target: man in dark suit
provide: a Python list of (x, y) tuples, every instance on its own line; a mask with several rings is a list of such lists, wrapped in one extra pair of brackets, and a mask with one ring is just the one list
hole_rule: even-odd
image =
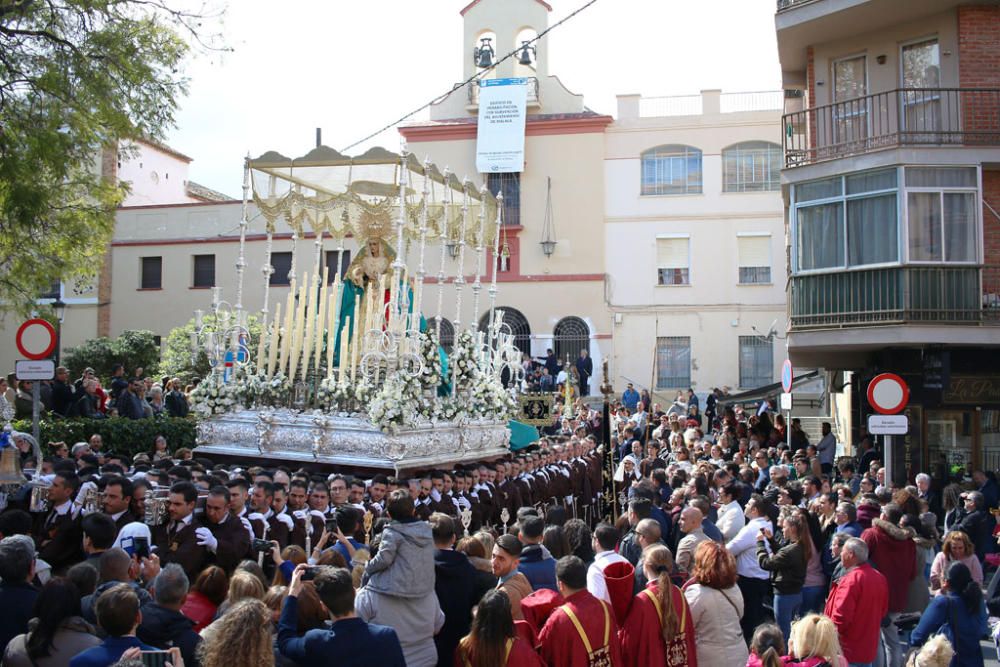
[(69, 416), (70, 409), (74, 402), (74, 391), (73, 387), (69, 382), (69, 373), (66, 368), (61, 366), (56, 369), (55, 376), (55, 380), (52, 386), (52, 411), (63, 417)]
[(224, 486), (215, 486), (210, 491), (206, 500), (205, 509), (195, 530), (198, 545), (206, 549), (206, 564), (215, 564), (231, 574), (242, 559), (248, 556), (250, 548), (250, 534), (239, 520), (229, 511), (230, 493)]
[(368, 623), (356, 617), (354, 610), (355, 592), (350, 572), (344, 568), (318, 567), (314, 582), (317, 593), (330, 614), (333, 622), (331, 626), (308, 631), (304, 636), (299, 637), (297, 600), (302, 588), (302, 576), (309, 567), (302, 563), (294, 572), (279, 622), (278, 649), (281, 654), (299, 664), (336, 664), (348, 667), (375, 665), (382, 667), (405, 667), (405, 660), (397, 634), (392, 628)]
[(133, 378), (129, 384), (127, 389), (121, 393), (116, 402), (116, 407), (120, 417), (136, 420), (141, 419), (145, 417), (145, 412), (143, 406), (143, 401), (138, 394), (143, 389), (143, 380), (140, 378)]
[(435, 590), (441, 610), (445, 613), (445, 624), (434, 637), (438, 655), (438, 667), (449, 667), (454, 664), (453, 658), (460, 639), (469, 633), (473, 608), (485, 592), (480, 585), (475, 569), (465, 554), (454, 550), (457, 531), (462, 529), (450, 517), (435, 512), (430, 520), (435, 548)]
[(32, 610), (38, 593), (31, 583), (35, 575), (35, 548), (30, 538), (22, 535), (14, 535), (0, 539), (0, 608), (3, 612), (0, 616), (0, 646), (5, 646), (16, 636), (28, 631), (28, 623), (32, 616)]
[(36, 533), (35, 541), (38, 548), (38, 557), (49, 563), (54, 573), (60, 574), (76, 563), (83, 559), (82, 546), (82, 532), (80, 524), (80, 508), (73, 503), (81, 482), (76, 474), (62, 468), (57, 473), (49, 489), (49, 501), (51, 509)]
[(168, 510), (169, 520), (166, 525), (156, 527), (152, 530), (153, 538), (161, 564), (176, 563), (182, 566), (189, 578), (195, 579), (200, 572), (206, 555), (206, 548), (198, 544), (197, 526), (194, 520), (194, 511), (198, 496), (197, 489), (191, 482), (176, 482), (170, 489), (168, 500)]
[(576, 362), (576, 367), (579, 375), (580, 395), (581, 397), (589, 395), (589, 380), (593, 373), (593, 360), (589, 357), (589, 353), (587, 349), (581, 349), (580, 354)]
[(130, 479), (120, 476), (114, 476), (103, 481), (103, 511), (113, 519), (118, 533), (127, 524), (137, 521), (136, 517), (131, 513), (130, 508), (133, 501), (133, 486)]

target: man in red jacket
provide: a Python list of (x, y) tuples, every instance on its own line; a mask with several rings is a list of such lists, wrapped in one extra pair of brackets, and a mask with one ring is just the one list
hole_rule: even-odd
[(889, 667), (897, 667), (903, 664), (903, 655), (894, 621), (898, 614), (906, 610), (909, 586), (913, 578), (917, 575), (915, 546), (911, 534), (900, 527), (899, 523), (902, 517), (902, 510), (896, 505), (891, 503), (883, 506), (880, 518), (873, 520), (872, 527), (863, 531), (861, 538), (869, 548), (869, 561), (887, 579), (889, 594), (888, 607), (890, 622), (883, 632), (891, 657)]
[(558, 561), (556, 569), (557, 583), (565, 603), (552, 612), (538, 636), (538, 652), (549, 667), (595, 667), (599, 665), (614, 667), (622, 667), (621, 648), (614, 614), (609, 604), (596, 598), (587, 591), (587, 566), (578, 556), (565, 556)]
[(837, 626), (843, 655), (851, 667), (870, 667), (877, 656), (881, 621), (886, 614), (889, 604), (889, 588), (886, 578), (868, 563), (868, 547), (860, 538), (850, 538), (845, 542), (841, 552), (841, 562), (845, 572), (844, 576), (832, 583), (824, 612)]

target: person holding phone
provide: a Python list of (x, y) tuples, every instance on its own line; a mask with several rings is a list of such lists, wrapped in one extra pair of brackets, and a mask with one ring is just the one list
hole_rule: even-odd
[[(312, 568), (302, 563), (294, 571), (278, 625), (278, 647), (280, 654), (302, 665), (336, 664), (345, 667), (376, 665), (383, 667), (406, 667), (403, 652), (396, 632), (390, 627), (367, 623), (355, 615), (355, 592), (351, 575), (347, 569), (322, 566)], [(307, 573), (311, 576), (317, 593), (329, 612), (332, 622), (331, 627), (310, 630), (303, 636), (298, 636), (298, 598), (302, 591)]]
[[(114, 586), (103, 592), (95, 603), (97, 621), (108, 637), (99, 645), (89, 648), (76, 655), (69, 663), (70, 667), (106, 667), (118, 661), (128, 649), (136, 649), (140, 651), (158, 651), (153, 647), (142, 643), (136, 636), (137, 629), (142, 620), (139, 599), (130, 585), (122, 583)], [(173, 663), (172, 667), (180, 667), (181, 663)]]

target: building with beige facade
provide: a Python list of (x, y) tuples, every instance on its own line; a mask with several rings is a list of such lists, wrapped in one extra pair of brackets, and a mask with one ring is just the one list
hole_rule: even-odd
[(693, 96), (654, 98), (619, 95), (617, 119), (606, 129), (604, 243), (608, 301), (613, 321), (613, 364), (616, 387), (628, 382), (656, 388), (658, 400), (672, 400), (678, 390), (711, 391), (713, 387), (729, 387), (734, 393), (775, 383), (785, 356), (781, 333), (785, 331), (785, 245), (780, 187), (782, 92), (730, 93), (710, 89)]

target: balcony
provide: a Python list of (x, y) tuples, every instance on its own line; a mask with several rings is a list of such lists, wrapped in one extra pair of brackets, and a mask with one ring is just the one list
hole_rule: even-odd
[[(535, 77), (529, 77), (527, 80), (527, 107), (536, 107), (540, 106), (539, 91), (539, 80)], [(470, 111), (478, 109), (480, 86), (476, 83), (467, 85), (468, 97), (467, 107)]]
[(795, 167), (902, 146), (1000, 146), (1000, 89), (941, 89), (897, 89), (791, 113), (783, 115), (785, 168)]
[(962, 325), (1000, 325), (1000, 309), (983, 298), (981, 287), (981, 269), (977, 267), (928, 267), (906, 266), (812, 275), (799, 275), (791, 277), (790, 318), (792, 331), (905, 324)]

